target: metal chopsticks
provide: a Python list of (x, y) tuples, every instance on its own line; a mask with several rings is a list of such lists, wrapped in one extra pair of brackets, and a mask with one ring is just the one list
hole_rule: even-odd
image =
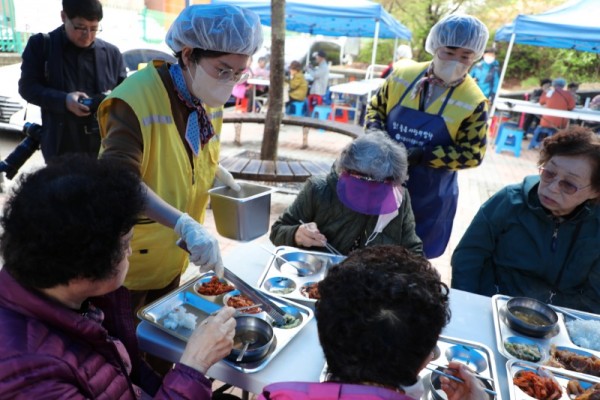
[[(465, 383), (462, 379), (457, 377), (453, 375), (451, 375), (437, 369), (427, 366), (424, 367), (434, 373), (438, 374), (460, 383)], [(483, 388), (485, 392), (491, 395), (496, 396), (497, 394), (496, 392), (487, 388)]]
[[(343, 256), (344, 255), (327, 242), (326, 241), (324, 245), (332, 254)], [(304, 221), (300, 219), (299, 221), (301, 224), (305, 224), (305, 222)]]
[(271, 318), (273, 318), (276, 324), (281, 326), (285, 324), (285, 318), (286, 312), (277, 305), (265, 294), (259, 290), (254, 288), (240, 278), (227, 268), (224, 268), (224, 277), (233, 283), (239, 291), (247, 296), (256, 303), (261, 303), (263, 308)]

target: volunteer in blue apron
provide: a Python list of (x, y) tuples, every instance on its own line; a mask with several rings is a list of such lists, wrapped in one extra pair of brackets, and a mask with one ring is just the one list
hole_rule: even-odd
[(418, 63), (395, 69), (371, 100), (367, 112), (367, 128), (385, 129), (392, 138), (406, 146), (409, 154), (409, 178), (407, 185), (413, 204), (417, 234), (422, 239), (426, 256), (431, 259), (442, 255), (446, 248), (451, 233), (458, 200), (457, 170), (479, 166), (485, 153), (488, 111), (488, 100), (468, 73), (469, 69), (483, 54), (489, 35), (487, 28), (481, 21), (469, 15), (450, 15), (433, 26), (426, 40), (426, 51), (434, 56), (432, 62)]

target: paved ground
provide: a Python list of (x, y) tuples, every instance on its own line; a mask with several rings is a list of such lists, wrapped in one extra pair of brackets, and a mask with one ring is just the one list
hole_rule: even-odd
[[(539, 150), (527, 150), (528, 141), (523, 141), (521, 154), (518, 159), (510, 152), (495, 153), (494, 149), (489, 148), (481, 167), (458, 172), (460, 193), (458, 208), (452, 235), (446, 252), (441, 256), (430, 261), (440, 272), (444, 281), (449, 283), (451, 274), (450, 259), (452, 252), (481, 204), (502, 187), (508, 184), (520, 182), (524, 176), (538, 173), (536, 163)], [(319, 159), (333, 162), (341, 150), (351, 139), (334, 133), (311, 130), (308, 149), (301, 149), (301, 128), (285, 126), (281, 129), (279, 143), (279, 155), (299, 159)], [(225, 124), (222, 136), (222, 156), (233, 155), (246, 150), (260, 151), (262, 136), (262, 125), (244, 124), (242, 131), (242, 147), (235, 145), (233, 141), (233, 124)], [(294, 199), (300, 185), (288, 185), (272, 195), (271, 214), (272, 223)], [(231, 250), (240, 243), (220, 236), (216, 230), (212, 210), (208, 209), (205, 225), (219, 238), (223, 253)], [(268, 233), (254, 240), (258, 243), (269, 242)], [(190, 268), (186, 277), (193, 276), (195, 268)]]

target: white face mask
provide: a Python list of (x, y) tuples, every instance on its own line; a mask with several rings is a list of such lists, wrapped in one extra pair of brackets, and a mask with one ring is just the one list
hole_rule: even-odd
[(450, 83), (455, 81), (465, 76), (468, 71), (469, 66), (454, 60), (440, 60), (436, 54), (433, 61), (434, 69), (434, 74), (445, 82)]
[(230, 97), (236, 83), (232, 81), (223, 82), (209, 75), (202, 67), (198, 62), (196, 68), (195, 76), (193, 78), (188, 67), (187, 70), (192, 82), (191, 94), (210, 107), (218, 107), (224, 105)]
[(483, 58), (484, 62), (488, 64), (490, 64), (494, 62), (495, 60), (495, 56), (488, 55), (484, 55)]

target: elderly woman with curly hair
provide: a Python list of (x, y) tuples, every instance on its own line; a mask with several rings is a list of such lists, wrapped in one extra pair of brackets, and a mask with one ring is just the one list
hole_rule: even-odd
[(557, 305), (600, 314), (600, 192), (600, 139), (590, 130), (576, 125), (545, 139), (539, 160), (539, 176), (527, 176), (521, 184), (507, 186), (483, 204), (455, 250), (452, 259), (452, 287), (489, 296), (499, 293), (511, 296), (526, 296)]
[[(440, 279), (439, 273), (426, 259), (400, 246), (378, 245), (355, 251), (341, 263), (331, 268), (324, 280), (318, 283), (320, 299), (315, 306), (319, 339), (326, 358), (328, 374), (324, 383), (298, 382), (284, 382), (272, 384), (265, 387), (260, 399), (279, 400), (306, 399), (309, 392), (312, 398), (345, 399), (390, 400), (417, 400), (422, 398), (424, 387), (419, 376), (422, 369), (431, 361), (440, 333), (450, 318), (448, 288)], [(450, 400), (475, 400), (488, 398), (481, 383), (465, 365), (453, 361), (446, 372), (464, 379), (464, 385), (441, 377), (442, 388)]]
[(162, 381), (142, 359), (138, 350), (128, 290), (122, 285), (128, 270), (133, 227), (144, 206), (144, 192), (140, 180), (135, 174), (113, 162), (78, 155), (62, 160), (56, 157), (50, 165), (25, 177), (5, 207), (1, 222), (3, 231), (0, 244), (4, 262), (0, 276), (0, 399), (146, 399), (152, 396), (156, 399), (211, 399), (211, 383), (204, 375), (209, 367), (231, 351), (235, 327), (234, 308), (227, 307), (195, 329), (180, 360)]
[(373, 130), (372, 132), (356, 139), (345, 147), (328, 176), (310, 178), (294, 201), (271, 227), (270, 240), (276, 245), (298, 246), (308, 248), (321, 248), (328, 242), (341, 253), (346, 254), (355, 249), (377, 244), (399, 244), (418, 254), (423, 252), (422, 242), (416, 234), (414, 218), (408, 192), (402, 185), (408, 178), (407, 172), (408, 164), (406, 151), (403, 145), (395, 142), (383, 131)]

